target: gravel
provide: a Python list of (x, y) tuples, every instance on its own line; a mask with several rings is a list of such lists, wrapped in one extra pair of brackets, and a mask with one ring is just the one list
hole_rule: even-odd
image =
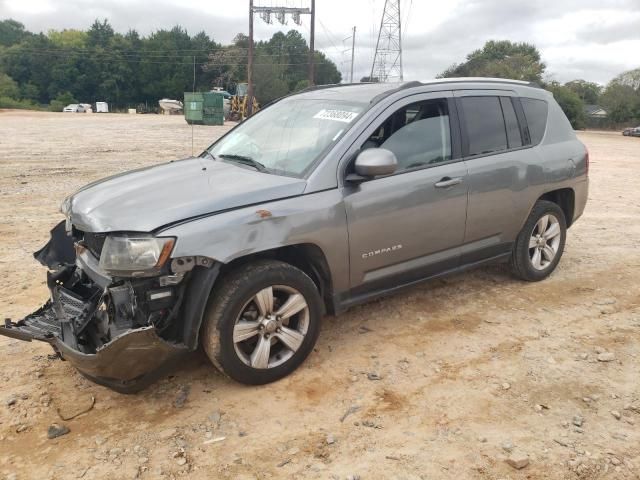
[(597, 356), (597, 360), (600, 362), (611, 362), (615, 360), (615, 354), (612, 352), (602, 352), (604, 353), (599, 353)]
[(582, 427), (582, 426), (584, 422), (584, 418), (580, 415), (575, 415), (572, 420), (572, 424), (576, 426), (577, 427)]
[(47, 438), (50, 439), (54, 439), (61, 436), (68, 434), (70, 432), (69, 428), (64, 425), (60, 425), (55, 423), (51, 425), (50, 425), (47, 431)]
[[(142, 479), (222, 478), (345, 478), (356, 473), (366, 480), (384, 477), (437, 479), (444, 478), (542, 478), (546, 480), (635, 478), (640, 468), (640, 399), (636, 379), (640, 353), (640, 312), (637, 304), (640, 269), (640, 191), (630, 179), (637, 177), (639, 139), (610, 134), (577, 132), (592, 153), (590, 199), (584, 216), (571, 228), (561, 265), (548, 280), (529, 285), (514, 281), (503, 267), (487, 267), (420, 285), (352, 309), (337, 318), (326, 317), (317, 346), (299, 370), (282, 381), (257, 387), (242, 386), (219, 375), (207, 360), (197, 355), (135, 396), (117, 394), (89, 382), (53, 356), (49, 344), (0, 338), (0, 357), (10, 358), (0, 373), (3, 405), (10, 394), (30, 393), (30, 399), (0, 409), (0, 441), (5, 459), (0, 478), (14, 471), (19, 479), (56, 477), (63, 470), (71, 477), (91, 466), (84, 478), (132, 478), (138, 468)], [(147, 166), (186, 156), (191, 149), (191, 128), (180, 118), (149, 115), (76, 115), (0, 112), (0, 169), (0, 309), (16, 321), (37, 308), (49, 296), (43, 269), (33, 261), (32, 252), (44, 245), (51, 227), (61, 219), (57, 208), (65, 195), (89, 182), (129, 169)], [(73, 407), (79, 397), (92, 393), (101, 396), (92, 411), (69, 422), (72, 432), (61, 440), (41, 441), (49, 425), (57, 419), (54, 406)], [(528, 454), (530, 465), (519, 472), (504, 462), (510, 455), (499, 444), (509, 438)], [(199, 151), (224, 129), (195, 126), (195, 150)], [(616, 312), (604, 317), (594, 300), (616, 297)], [(302, 449), (284, 469), (275, 467), (293, 444)], [(173, 407), (180, 385), (192, 386), (183, 408)], [(115, 447), (125, 448), (119, 467), (110, 463), (108, 452)], [(171, 455), (180, 441), (188, 452), (181, 467)], [(207, 430), (226, 441), (203, 447)], [(616, 352), (614, 362), (599, 363), (598, 353)], [(385, 426), (382, 431), (353, 424), (363, 420)], [(366, 371), (384, 374), (383, 381), (367, 381)], [(213, 411), (223, 412), (219, 428), (208, 417)], [(47, 409), (38, 401), (44, 392), (53, 397)], [(586, 417), (582, 428), (570, 421), (576, 413)], [(362, 409), (339, 423), (352, 404)], [(279, 452), (268, 445), (274, 439), (287, 448)], [(357, 326), (365, 324), (374, 332), (359, 335)], [(30, 425), (22, 434), (14, 433), (19, 422)], [(401, 371), (403, 357), (412, 360), (407, 372)], [(610, 455), (622, 461), (618, 466), (604, 461)], [(549, 403), (552, 410), (542, 412), (534, 406)], [(329, 432), (337, 439), (332, 447), (325, 442)], [(145, 448), (149, 454), (135, 453), (135, 444)], [(612, 409), (622, 413), (619, 423), (611, 414)], [(235, 463), (235, 453), (242, 453), (243, 464)], [(584, 460), (570, 467), (571, 457)], [(96, 446), (97, 435), (108, 440)]]
[(529, 456), (524, 452), (519, 451), (515, 449), (509, 456), (506, 461), (509, 465), (515, 469), (521, 470), (529, 465)]

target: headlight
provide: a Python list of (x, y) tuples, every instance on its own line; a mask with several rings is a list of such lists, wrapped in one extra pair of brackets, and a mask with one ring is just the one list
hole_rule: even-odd
[(72, 195), (68, 195), (62, 202), (60, 206), (60, 211), (65, 217), (65, 230), (69, 235), (72, 231), (71, 216), (71, 203)]
[(168, 259), (175, 242), (175, 238), (161, 238), (145, 235), (121, 235), (117, 236), (107, 236), (101, 252), (99, 264), (102, 269), (115, 276), (149, 276), (155, 274), (161, 269)]
[(70, 215), (71, 211), (71, 203), (72, 195), (68, 195), (61, 203), (60, 208), (60, 212), (67, 217)]

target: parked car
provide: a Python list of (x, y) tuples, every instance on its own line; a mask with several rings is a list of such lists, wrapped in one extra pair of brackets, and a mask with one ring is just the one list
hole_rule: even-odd
[(215, 88), (211, 91), (214, 91), (222, 94), (223, 96), (223, 109), (224, 119), (228, 119), (230, 114), (231, 104), (232, 95), (227, 91), (220, 88)]
[(196, 158), (189, 158), (110, 177), (82, 188), (61, 203), (65, 220), (52, 229), (50, 242), (34, 256), (47, 267), (51, 296), (41, 308), (16, 323), (8, 321), (0, 333), (14, 338), (45, 341), (88, 378), (122, 392), (137, 391), (201, 344), (214, 365), (234, 380), (252, 385), (275, 381), (294, 371), (313, 350), (324, 313), (338, 314), (352, 306), (424, 280), (490, 263), (507, 262), (516, 277), (526, 281), (542, 281), (554, 271), (563, 253), (568, 229), (582, 214), (587, 200), (589, 155), (550, 92), (524, 82), (494, 79), (444, 79), (424, 83), (374, 84), (318, 87), (281, 99), (235, 127)]
[(638, 127), (630, 127), (626, 128), (622, 131), (623, 136), (640, 136), (640, 126), (636, 126)]
[(64, 106), (63, 112), (81, 113), (85, 113), (85, 109), (83, 105), (79, 104), (70, 104), (65, 107)]

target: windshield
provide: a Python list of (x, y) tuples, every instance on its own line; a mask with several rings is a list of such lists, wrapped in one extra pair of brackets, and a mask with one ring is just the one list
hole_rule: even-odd
[(281, 101), (269, 107), (247, 120), (207, 150), (217, 159), (253, 165), (263, 171), (296, 176), (302, 176), (324, 150), (335, 143), (350, 126), (367, 105), (331, 100), (310, 100), (293, 98)]

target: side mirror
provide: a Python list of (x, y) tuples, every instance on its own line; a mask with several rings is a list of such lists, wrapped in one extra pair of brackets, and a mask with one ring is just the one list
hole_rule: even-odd
[(390, 175), (396, 171), (398, 163), (395, 154), (389, 150), (382, 148), (371, 148), (362, 151), (358, 155), (355, 162), (355, 171), (358, 177), (366, 178), (384, 175)]

